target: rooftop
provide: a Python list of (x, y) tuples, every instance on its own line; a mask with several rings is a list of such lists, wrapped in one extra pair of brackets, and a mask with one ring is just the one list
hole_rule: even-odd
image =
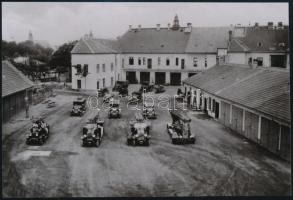
[(288, 28), (278, 29), (272, 29), (257, 27), (246, 27), (246, 32), (244, 37), (234, 37), (230, 43), (228, 51), (233, 52), (251, 52), (249, 51), (256, 52), (284, 52), (288, 51), (289, 46), (288, 41), (289, 33)]
[(230, 64), (220, 65), (222, 66), (217, 65), (203, 72), (193, 76), (183, 81), (185, 83), (201, 89), (207, 92), (227, 100), (246, 107), (250, 109), (253, 109), (279, 119), (283, 120), (288, 123), (290, 123), (290, 105), (289, 82), (289, 72), (286, 70), (274, 68), (257, 67), (253, 68), (243, 65)]
[(26, 89), (31, 87), (34, 85), (32, 81), (31, 81), (23, 74), (13, 66), (10, 62), (6, 61), (2, 61), (2, 97), (4, 97), (15, 93)]

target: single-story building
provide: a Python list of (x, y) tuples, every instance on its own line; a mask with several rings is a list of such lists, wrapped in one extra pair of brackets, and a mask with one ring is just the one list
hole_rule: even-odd
[(191, 77), (183, 81), (184, 85), (186, 91), (190, 91), (191, 95), (191, 104), (195, 107), (205, 111), (211, 116), (217, 119), (223, 124), (228, 127), (254, 142), (285, 159), (289, 161), (291, 157), (290, 140), (290, 124), (291, 120), (290, 115), (289, 71), (285, 69), (258, 67), (252, 67), (247, 65), (231, 64), (227, 63), (222, 65), (217, 65), (205, 71)]
[(32, 92), (33, 82), (31, 81), (23, 74), (13, 66), (10, 62), (6, 61), (2, 61), (2, 118), (4, 122), (8, 121), (11, 117), (18, 113), (26, 108), (26, 103), (30, 103), (32, 99)]

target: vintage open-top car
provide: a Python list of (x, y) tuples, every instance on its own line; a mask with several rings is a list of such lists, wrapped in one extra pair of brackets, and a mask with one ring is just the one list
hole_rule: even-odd
[(161, 93), (165, 92), (165, 90), (164, 86), (160, 85), (154, 85), (154, 87), (153, 88), (155, 93)]
[(128, 97), (128, 103), (131, 104), (136, 104), (141, 102), (142, 100), (142, 92), (137, 91), (133, 91), (135, 92), (132, 92), (132, 95)]
[(116, 91), (120, 94), (119, 95), (123, 96), (127, 96), (128, 94), (128, 81), (116, 81), (116, 83), (112, 90), (112, 91)]
[(149, 146), (150, 144), (150, 124), (146, 122), (141, 114), (142, 113), (136, 113), (135, 116), (136, 119), (134, 121), (130, 121), (130, 131), (127, 138), (127, 145), (131, 145), (135, 146), (138, 145), (142, 145)]
[(154, 85), (155, 84), (152, 84), (147, 81), (143, 82), (141, 82), (141, 86), (139, 90), (141, 92), (152, 92)]
[(110, 93), (109, 93), (107, 93), (103, 98), (103, 103), (109, 103), (112, 98), (113, 100), (114, 94)]
[(196, 140), (195, 135), (191, 133), (190, 126), (191, 119), (181, 110), (170, 110), (170, 112), (172, 119), (172, 123), (167, 123), (167, 131), (169, 134), (172, 140), (172, 143), (175, 144), (194, 144)]
[(101, 144), (104, 132), (103, 125), (104, 125), (104, 121), (100, 120), (98, 116), (97, 116), (94, 118), (89, 120), (86, 124), (82, 129), (82, 134), (81, 138), (82, 142), (82, 146), (98, 146)]
[(112, 99), (111, 101), (110, 99), (109, 105), (109, 109), (108, 116), (109, 120), (111, 118), (120, 118), (121, 116), (121, 114), (120, 101), (116, 99)]
[(143, 107), (142, 113), (144, 117), (144, 118), (151, 119), (156, 119), (157, 117), (155, 110), (154, 105), (153, 103), (144, 102)]
[(98, 90), (97, 94), (98, 92), (98, 97), (104, 97), (105, 95), (105, 94), (109, 93), (109, 90), (106, 88), (102, 88), (98, 89)]
[(47, 139), (48, 139), (49, 135), (49, 125), (42, 119), (36, 119), (38, 120), (34, 120), (29, 132), (26, 137), (26, 144), (31, 145), (31, 144), (40, 145), (44, 144)]
[(71, 112), (71, 116), (81, 116), (85, 113), (86, 109), (86, 99), (82, 97), (78, 97), (77, 99), (73, 101), (73, 107)]

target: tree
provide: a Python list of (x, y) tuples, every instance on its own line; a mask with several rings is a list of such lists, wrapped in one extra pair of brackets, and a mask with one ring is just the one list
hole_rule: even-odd
[(78, 41), (74, 41), (72, 42), (66, 43), (61, 46), (55, 51), (51, 57), (49, 64), (55, 68), (56, 68), (57, 72), (69, 72), (71, 75), (71, 51), (77, 42)]

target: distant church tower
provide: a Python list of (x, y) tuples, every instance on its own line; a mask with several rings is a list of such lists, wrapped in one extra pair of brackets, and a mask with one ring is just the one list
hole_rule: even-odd
[(177, 14), (176, 14), (174, 19), (172, 29), (174, 30), (178, 30), (180, 28), (179, 21)]
[(33, 35), (31, 31), (29, 31), (28, 41), (29, 39), (29, 41), (33, 41)]

